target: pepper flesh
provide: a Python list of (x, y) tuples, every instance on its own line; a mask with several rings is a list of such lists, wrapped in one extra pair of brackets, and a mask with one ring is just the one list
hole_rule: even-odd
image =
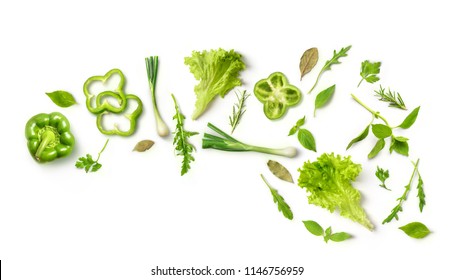
[(42, 163), (52, 161), (56, 159), (70, 155), (73, 149), (76, 140), (70, 131), (70, 124), (67, 118), (59, 112), (54, 112), (49, 114), (41, 113), (30, 118), (25, 127), (25, 136), (27, 140), (27, 145), (30, 153), (36, 161)]
[(286, 112), (289, 107), (294, 106), (299, 103), (302, 97), (301, 91), (297, 87), (290, 85), (284, 74), (280, 72), (273, 72), (268, 78), (260, 80), (254, 85), (254, 93), (258, 100), (264, 104), (264, 112), (267, 118), (272, 120), (281, 118)]

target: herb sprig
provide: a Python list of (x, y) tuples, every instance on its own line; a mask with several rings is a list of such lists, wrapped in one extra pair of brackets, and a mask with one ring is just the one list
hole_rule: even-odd
[(330, 240), (336, 242), (340, 242), (348, 239), (352, 237), (351, 235), (345, 232), (343, 232), (333, 233), (332, 230), (331, 226), (329, 227), (325, 230), (316, 222), (312, 220), (307, 220), (303, 222), (307, 230), (312, 234), (316, 236), (322, 236), (326, 244)]
[(84, 169), (86, 173), (91, 172), (95, 172), (99, 170), (102, 166), (102, 165), (99, 161), (101, 155), (105, 149), (109, 141), (109, 139), (107, 139), (103, 147), (99, 153), (98, 152), (98, 156), (96, 160), (93, 160), (93, 158), (90, 154), (86, 154), (86, 157), (80, 157), (76, 163), (75, 166), (80, 169)]
[(246, 106), (245, 103), (250, 94), (248, 94), (246, 90), (245, 90), (240, 93), (236, 92), (235, 92), (237, 99), (237, 103), (234, 104), (232, 112), (232, 116), (229, 116), (229, 121), (232, 128), (231, 133), (232, 134), (238, 125), (242, 117), (246, 110)]
[(381, 184), (379, 186), (385, 189), (390, 191), (390, 189), (386, 186), (385, 182), (389, 177), (389, 170), (384, 170), (384, 169), (377, 166), (377, 169), (375, 173), (376, 177), (380, 180)]
[(173, 144), (178, 156), (183, 156), (183, 159), (181, 169), (181, 177), (188, 172), (190, 168), (190, 162), (195, 160), (192, 154), (195, 148), (189, 141), (190, 137), (198, 134), (198, 132), (185, 131), (184, 127), (184, 123), (185, 117), (181, 112), (179, 108), (178, 104), (174, 95), (172, 93), (172, 97), (174, 102), (176, 112), (173, 118), (176, 122), (176, 128), (173, 133), (174, 137)]
[(296, 123), (290, 130), (288, 136), (292, 135), (297, 133), (297, 137), (301, 145), (305, 148), (312, 151), (316, 152), (316, 144), (315, 139), (312, 133), (308, 130), (304, 128), (300, 128), (305, 124), (306, 117), (304, 116), (303, 118), (299, 119)]
[(380, 84), (380, 89), (375, 91), (375, 96), (381, 101), (389, 103), (389, 107), (391, 107), (398, 108), (403, 110), (407, 110), (406, 106), (401, 96), (398, 92), (393, 92), (388, 88), (387, 92)]
[(260, 174), (260, 175), (262, 179), (269, 189), (273, 197), (274, 202), (278, 205), (278, 209), (287, 219), (292, 220), (293, 218), (293, 213), (290, 207), (285, 201), (283, 197), (279, 194), (277, 190), (272, 187), (266, 180), (262, 174)]
[(381, 79), (377, 76), (380, 72), (381, 62), (371, 62), (368, 60), (366, 60), (362, 62), (361, 66), (361, 70), (360, 74), (362, 78), (358, 84), (357, 87), (359, 87), (364, 80), (369, 83), (374, 83), (380, 80)]

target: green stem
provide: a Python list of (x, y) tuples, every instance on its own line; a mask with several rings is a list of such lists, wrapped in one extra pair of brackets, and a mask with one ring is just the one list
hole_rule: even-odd
[(364, 79), (363, 77), (358, 84), (357, 86), (358, 88)]
[(38, 161), (40, 158), (42, 153), (46, 148), (49, 144), (55, 140), (55, 134), (50, 130), (45, 130), (41, 136), (41, 141), (39, 146), (35, 154), (35, 157)]
[(109, 141), (109, 139), (107, 139), (102, 149), (98, 154), (98, 156), (95, 162), (98, 162), (102, 153), (105, 149)]
[(152, 56), (148, 58), (145, 58), (148, 77), (149, 86), (151, 93), (153, 108), (158, 134), (163, 137), (167, 136), (170, 132), (168, 127), (162, 118), (158, 109), (155, 90), (156, 90), (156, 85), (158, 69), (158, 56)]
[(387, 120), (382, 116), (381, 116), (379, 112), (375, 111), (366, 105), (353, 94), (351, 94), (352, 98), (359, 104), (364, 108), (370, 112), (375, 118), (379, 118), (384, 121), (385, 124), (390, 127), (390, 126)]
[(316, 86), (318, 83), (320, 77), (323, 71), (323, 68), (319, 73), (316, 80), (314, 85), (313, 86), (308, 92), (308, 94), (310, 94)]

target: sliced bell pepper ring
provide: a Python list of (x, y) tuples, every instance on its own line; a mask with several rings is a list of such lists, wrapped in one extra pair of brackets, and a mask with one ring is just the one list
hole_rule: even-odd
[(41, 113), (30, 118), (25, 127), (25, 136), (27, 140), (27, 145), (30, 153), (36, 161), (41, 163), (55, 160), (55, 159), (67, 156), (72, 152), (75, 143), (75, 139), (70, 130), (70, 124), (67, 118), (59, 112), (54, 112), (49, 114)]
[[(121, 70), (117, 69), (112, 69), (103, 76), (93, 76), (87, 79), (84, 84), (83, 89), (84, 94), (86, 97), (86, 105), (88, 110), (92, 113), (97, 114), (106, 111), (106, 110), (115, 113), (120, 113), (125, 109), (126, 105), (126, 98), (123, 89), (125, 82), (125, 78)], [(115, 90), (107, 90), (102, 92), (98, 94), (93, 94), (90, 89), (93, 84), (98, 83), (102, 83), (104, 86), (114, 75), (118, 75), (120, 78), (118, 85)], [(118, 100), (119, 106), (114, 106), (107, 101), (101, 97), (107, 95), (111, 96)]]
[(114, 129), (108, 129), (104, 128), (103, 123), (103, 117), (109, 115), (110, 111), (105, 111), (97, 115), (97, 126), (100, 132), (106, 135), (111, 135), (128, 136), (132, 135), (135, 131), (138, 117), (142, 114), (143, 104), (138, 96), (130, 94), (126, 95), (126, 102), (130, 104), (130, 100), (134, 100), (137, 104), (137, 108), (133, 112), (129, 114), (125, 113), (121, 114), (128, 120), (130, 125), (128, 130), (121, 130), (118, 126), (118, 124), (114, 124)]
[(271, 74), (268, 78), (260, 80), (254, 85), (254, 94), (260, 102), (264, 104), (264, 112), (267, 118), (272, 120), (281, 118), (286, 112), (289, 107), (294, 106), (299, 103), (302, 98), (301, 91), (297, 87), (290, 85), (284, 74), (280, 72), (276, 72)]

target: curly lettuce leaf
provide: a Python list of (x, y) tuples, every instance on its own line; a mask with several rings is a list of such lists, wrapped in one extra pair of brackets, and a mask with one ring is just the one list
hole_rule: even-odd
[(242, 85), (239, 75), (240, 71), (245, 69), (245, 65), (241, 58), (241, 55), (233, 50), (228, 51), (221, 49), (199, 52), (194, 50), (191, 57), (185, 57), (184, 63), (189, 66), (191, 72), (194, 76), (196, 80), (201, 81), (194, 88), (196, 99), (195, 109), (191, 118), (194, 120), (204, 113), (209, 103), (219, 94), (222, 98), (234, 87)]
[(354, 188), (351, 184), (361, 172), (361, 165), (353, 163), (349, 157), (341, 157), (340, 155), (328, 154), (324, 153), (315, 162), (305, 162), (301, 169), (297, 169), (300, 173), (298, 184), (301, 188), (305, 188), (310, 195), (308, 197), (308, 203), (316, 205), (324, 208), (332, 212), (339, 209), (340, 215), (350, 219), (364, 226), (370, 230), (373, 230), (373, 225), (368, 219), (366, 213), (360, 204), (361, 196), (358, 190)]

